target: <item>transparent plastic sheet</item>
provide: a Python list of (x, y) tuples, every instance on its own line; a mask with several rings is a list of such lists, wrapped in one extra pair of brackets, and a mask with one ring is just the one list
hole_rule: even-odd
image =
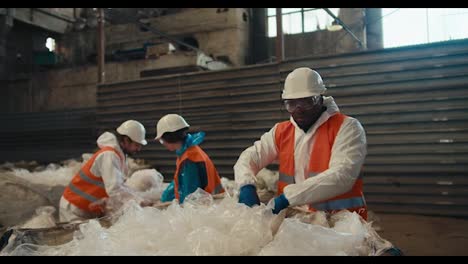
[(6, 162), (2, 164), (0, 164), (0, 170), (11, 170), (17, 168), (21, 168), (29, 170), (33, 170), (37, 168), (43, 167), (36, 161), (30, 161), (20, 160), (22, 161), (14, 162), (15, 163), (10, 162)]
[(330, 222), (333, 223), (335, 229), (340, 230), (346, 230), (354, 234), (363, 235), (364, 241), (364, 245), (361, 249), (366, 251), (367, 255), (375, 256), (382, 255), (384, 251), (392, 247), (394, 245), (387, 240), (383, 239), (372, 226), (373, 222), (367, 222), (360, 217), (354, 212), (354, 213), (344, 210), (335, 214), (330, 217)]
[(208, 207), (212, 205), (214, 201), (213, 196), (208, 193), (200, 188), (196, 188), (198, 189), (194, 192), (188, 195), (184, 201), (184, 205), (185, 207), (190, 206), (197, 207), (204, 206)]
[(31, 172), (23, 168), (11, 168), (12, 172), (15, 176), (26, 180), (31, 183), (45, 185), (50, 187), (59, 186), (66, 186), (70, 181), (75, 174), (79, 171), (82, 162), (68, 160), (66, 165), (61, 166), (57, 164), (52, 163), (41, 169), (42, 170), (37, 169)]
[[(53, 250), (56, 246), (61, 245), (58, 247), (62, 248), (62, 245), (72, 240), (74, 231), (78, 229), (79, 223), (72, 224), (68, 223), (61, 223), (54, 227), (48, 228), (10, 228), (1, 234), (0, 245), (0, 256), (17, 255), (40, 255), (44, 252)], [(59, 250), (63, 255), (63, 250)]]
[(42, 206), (38, 208), (37, 208), (34, 216), (23, 224), (20, 228), (48, 228), (56, 226), (56, 221), (54, 215), (56, 211), (56, 209), (52, 206)]
[(122, 215), (125, 213), (130, 203), (136, 203), (137, 205), (148, 204), (152, 204), (141, 196), (138, 192), (131, 189), (126, 186), (122, 186), (120, 190), (114, 192), (106, 198), (101, 199), (95, 202), (90, 204), (90, 207), (98, 206), (104, 209), (104, 213), (105, 217), (111, 224)]
[(160, 200), (162, 192), (164, 191), (164, 185), (163, 181), (164, 179), (163, 175), (154, 169), (143, 169), (137, 171), (133, 173), (129, 179), (127, 179), (125, 183), (128, 187), (137, 192), (137, 194), (147, 200), (154, 202)]
[(0, 172), (0, 188), (2, 191), (0, 197), (9, 203), (3, 203), (0, 209), (0, 224), (6, 226), (20, 225), (31, 219), (35, 213), (36, 208), (43, 206), (52, 206), (57, 207), (61, 196), (66, 185), (68, 185), (72, 177), (80, 168), (81, 162), (73, 160), (68, 160), (63, 162), (64, 166), (52, 163), (45, 166), (39, 166), (34, 162), (27, 163), (23, 162), (24, 168), (20, 168), (21, 163), (10, 164), (14, 167), (11, 167), (8, 163), (9, 170)]
[[(276, 216), (271, 213), (271, 208), (263, 204), (252, 208), (238, 203), (236, 197), (227, 197), (220, 200), (214, 199), (207, 193), (200, 189), (189, 196), (183, 206), (174, 201), (164, 211), (151, 207), (140, 207), (135, 200), (130, 200), (121, 207), (121, 214), (115, 218), (111, 226), (105, 227), (97, 219), (81, 224), (70, 242), (57, 246), (44, 246), (32, 247), (28, 242), (10, 247), (8, 255), (376, 255), (382, 247), (387, 246), (386, 241), (377, 236), (368, 223), (362, 222), (357, 214), (343, 213), (329, 218), (330, 229), (321, 225), (302, 222), (305, 218), (288, 218), (283, 221), (278, 232), (274, 237), (270, 227)], [(323, 219), (321, 214), (317, 214), (317, 219)]]
[[(279, 172), (270, 170), (265, 168), (258, 172), (255, 178), (255, 184), (260, 202), (267, 204), (276, 194), (277, 190), (277, 183), (279, 179)], [(221, 182), (223, 186), (226, 191), (227, 195), (232, 196), (238, 196), (238, 187), (234, 180), (232, 180), (222, 177)]]
[(131, 176), (126, 182), (127, 185), (133, 189), (142, 192), (149, 190), (154, 187), (161, 186), (163, 182), (163, 177), (159, 172), (154, 169), (144, 169), (135, 172)]
[(235, 181), (229, 179), (224, 177), (221, 178), (221, 183), (227, 195), (233, 197), (238, 195), (238, 187)]
[[(0, 169), (10, 170), (14, 175), (27, 181), (34, 184), (40, 184), (50, 186), (64, 186), (68, 185), (73, 176), (78, 172), (82, 165), (92, 157), (94, 153), (82, 153), (82, 162), (74, 159), (65, 160), (60, 164), (52, 163), (45, 165), (38, 165), (36, 161), (28, 162), (24, 161), (19, 163), (13, 163), (7, 162), (0, 165)], [(145, 164), (143, 160), (128, 158), (129, 175), (136, 173), (140, 170), (148, 169), (151, 165)]]
[(12, 256), (33, 256), (38, 255), (36, 254), (42, 250), (40, 249), (45, 247), (34, 244), (30, 244), (26, 243), (20, 245), (13, 250), (12, 251), (9, 255)]
[(0, 164), (0, 170), (11, 170), (16, 167), (15, 166), (13, 163), (9, 162), (4, 162), (6, 163)]
[(144, 163), (146, 162), (142, 159), (134, 159), (130, 157), (127, 157), (128, 173), (129, 174), (125, 175), (126, 178), (131, 176), (136, 172), (140, 170), (148, 169), (152, 166), (151, 165)]
[[(331, 216), (328, 222), (329, 228), (323, 226), (323, 211), (319, 215), (319, 224), (311, 224), (303, 221), (307, 221), (311, 218), (304, 218), (304, 215), (297, 214), (292, 218), (285, 219), (273, 241), (262, 249), (259, 255), (315, 255), (360, 256), (374, 256), (381, 255), (384, 250), (392, 246), (390, 242), (381, 238), (374, 229), (357, 214), (346, 211), (341, 211)], [(310, 213), (313, 215), (318, 213)]]
[(332, 229), (321, 227), (323, 226), (312, 225), (300, 222), (298, 219), (285, 219), (278, 232), (275, 237), (275, 240), (263, 248), (259, 255), (355, 255), (348, 247), (353, 243), (351, 234), (345, 233), (339, 233)]
[[(234, 199), (228, 198), (207, 206), (201, 201), (182, 207), (178, 203), (173, 203), (165, 210), (148, 207), (143, 208), (133, 201), (129, 201), (124, 207), (125, 212), (108, 228), (102, 227), (98, 221), (92, 220), (79, 226), (79, 231), (75, 232), (73, 241), (57, 247), (38, 247), (36, 253), (27, 252), (28, 255), (163, 255), (254, 255), (258, 253), (263, 245), (267, 244), (272, 238), (269, 223), (273, 216), (270, 212), (266, 211), (264, 206), (251, 208), (239, 204)], [(14, 254), (20, 254), (19, 248)], [(202, 200), (206, 202), (206, 196)]]
[(276, 193), (277, 191), (277, 183), (279, 179), (279, 172), (277, 171), (273, 171), (266, 168), (264, 168), (258, 172), (255, 178), (256, 180), (257, 189), (265, 189), (266, 191)]
[(319, 211), (313, 212), (308, 211), (307, 206), (303, 206), (299, 207), (294, 207), (289, 210), (286, 217), (291, 218), (298, 219), (302, 222), (304, 223), (322, 226), (328, 228), (330, 227), (330, 225), (327, 218), (327, 214), (323, 211)]
[(260, 202), (264, 203), (268, 203), (276, 194), (277, 190), (277, 182), (279, 179), (279, 175), (278, 171), (272, 171), (266, 168), (264, 168), (258, 172), (255, 178), (255, 184), (257, 188), (257, 192)]

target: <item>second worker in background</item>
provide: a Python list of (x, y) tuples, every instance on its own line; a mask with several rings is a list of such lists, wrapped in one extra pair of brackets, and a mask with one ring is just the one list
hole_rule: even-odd
[(200, 188), (213, 195), (224, 192), (218, 172), (212, 161), (199, 145), (203, 142), (205, 136), (205, 132), (188, 133), (189, 125), (182, 116), (175, 114), (167, 114), (158, 121), (157, 126), (157, 134), (156, 139), (170, 151), (175, 151), (177, 157), (176, 164), (176, 168), (173, 180), (163, 193), (161, 198), (161, 202), (167, 202), (178, 198), (179, 203), (183, 203), (186, 197)]

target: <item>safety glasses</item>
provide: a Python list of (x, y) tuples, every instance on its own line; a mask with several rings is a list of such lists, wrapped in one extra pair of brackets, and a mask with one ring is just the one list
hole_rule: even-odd
[(316, 96), (314, 96), (305, 98), (295, 99), (288, 99), (284, 100), (284, 105), (286, 109), (289, 113), (292, 113), (298, 109), (296, 108), (300, 108), (303, 110), (309, 110), (313, 108), (319, 101), (320, 99), (320, 95)]

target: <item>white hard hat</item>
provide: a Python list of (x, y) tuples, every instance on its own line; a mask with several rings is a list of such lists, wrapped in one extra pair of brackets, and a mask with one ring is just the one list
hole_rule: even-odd
[(306, 67), (300, 67), (289, 73), (285, 81), (284, 88), (282, 95), (282, 99), (295, 99), (302, 98), (319, 95), (323, 94), (326, 90), (321, 77), (317, 72)]
[(145, 141), (146, 131), (144, 127), (140, 122), (133, 120), (128, 120), (123, 123), (117, 128), (117, 132), (122, 135), (126, 135), (127, 136), (135, 142), (136, 142), (146, 146), (147, 142), (146, 139)]
[(157, 135), (155, 139), (158, 140), (161, 138), (164, 133), (169, 132), (174, 132), (180, 130), (180, 129), (189, 127), (189, 125), (184, 119), (184, 118), (179, 115), (175, 114), (167, 114), (160, 119), (157, 124), (156, 131), (157, 129)]

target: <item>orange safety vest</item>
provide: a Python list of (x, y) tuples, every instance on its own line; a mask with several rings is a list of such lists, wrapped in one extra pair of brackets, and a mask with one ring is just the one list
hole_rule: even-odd
[(102, 148), (93, 155), (81, 168), (74, 176), (69, 185), (64, 189), (63, 197), (69, 202), (84, 211), (96, 214), (102, 214), (104, 209), (100, 206), (95, 206), (91, 204), (100, 200), (108, 197), (102, 178), (95, 175), (91, 172), (91, 168), (94, 163), (97, 156), (101, 153), (107, 151), (112, 151), (117, 154), (123, 165), (123, 158), (119, 152), (115, 149), (107, 146)]
[(190, 147), (184, 152), (182, 156), (178, 157), (176, 163), (176, 169), (174, 177), (174, 190), (176, 199), (180, 200), (178, 189), (179, 184), (178, 181), (178, 177), (180, 169), (185, 160), (189, 160), (193, 162), (202, 162), (205, 164), (207, 173), (207, 186), (203, 189), (207, 192), (211, 194), (223, 193), (224, 192), (219, 175), (213, 163), (206, 153), (199, 147), (199, 146), (195, 145)]
[[(314, 145), (310, 156), (309, 167), (309, 174), (305, 177), (312, 177), (328, 169), (331, 155), (331, 151), (337, 134), (346, 116), (345, 114), (338, 113), (331, 117), (323, 124), (318, 128)], [(282, 194), (284, 187), (295, 182), (294, 174), (295, 174), (294, 148), (295, 144), (295, 127), (289, 120), (278, 124), (275, 133), (275, 142), (279, 152), (279, 171), (280, 175), (278, 183), (278, 195)], [(346, 209), (352, 212), (356, 211), (360, 215), (367, 221), (367, 208), (363, 194), (363, 183), (361, 178), (358, 178), (354, 184), (351, 190), (345, 193), (323, 201), (309, 205), (311, 211), (321, 210), (330, 212), (332, 213), (344, 209)]]

